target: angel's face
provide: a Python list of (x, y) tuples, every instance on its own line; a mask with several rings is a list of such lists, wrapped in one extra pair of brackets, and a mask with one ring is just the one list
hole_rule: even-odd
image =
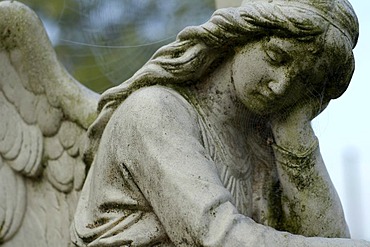
[(257, 114), (264, 115), (280, 111), (286, 107), (291, 106), (299, 101), (304, 99), (313, 89), (311, 85), (324, 80), (325, 72), (322, 68), (323, 58), (316, 53), (314, 44), (309, 42), (305, 43), (290, 39), (285, 39), (274, 37), (264, 40), (251, 43), (238, 49), (234, 58), (232, 69), (234, 84), (237, 96), (244, 104), (249, 109)]

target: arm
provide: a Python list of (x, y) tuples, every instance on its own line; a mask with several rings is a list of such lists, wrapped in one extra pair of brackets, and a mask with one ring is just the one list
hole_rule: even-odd
[(350, 237), (339, 198), (327, 172), (319, 150), (317, 139), (311, 126), (311, 119), (317, 114), (318, 102), (311, 101), (291, 109), (288, 116), (273, 119), (272, 124), (272, 128), (275, 140), (275, 145), (273, 145), (279, 175), (282, 188), (282, 200), (284, 215), (284, 225), (285, 229), (291, 232), (308, 236), (337, 237)]
[(117, 122), (116, 128), (122, 137), (121, 144), (117, 151), (119, 160), (123, 160), (133, 179), (151, 205), (172, 242), (177, 246), (262, 246), (285, 246), (289, 247), (312, 246), (352, 246), (341, 240), (332, 240), (329, 245), (326, 240), (321, 238), (309, 239), (283, 232), (279, 232), (271, 228), (256, 223), (246, 216), (239, 214), (232, 203), (231, 195), (224, 187), (218, 177), (214, 163), (208, 156), (202, 145), (200, 131), (196, 114), (189, 104), (177, 94), (161, 87), (152, 87), (138, 91), (130, 96), (118, 109), (111, 119), (112, 123)]
[(119, 129), (124, 130), (122, 147), (123, 159), (134, 180), (150, 203), (170, 238), (176, 246), (241, 246), (257, 246), (253, 244), (264, 238), (265, 230), (278, 235), (277, 231), (257, 224), (250, 219), (238, 213), (232, 202), (231, 194), (225, 189), (218, 176), (216, 168), (213, 162), (207, 154), (201, 142), (201, 136), (196, 111), (180, 96), (163, 88), (155, 87), (142, 90), (132, 95), (120, 106), (118, 116), (123, 114), (126, 116)]

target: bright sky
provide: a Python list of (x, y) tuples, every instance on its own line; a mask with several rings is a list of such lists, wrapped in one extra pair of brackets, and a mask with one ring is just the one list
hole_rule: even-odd
[(340, 196), (343, 204), (347, 220), (353, 238), (358, 238), (370, 240), (370, 131), (370, 84), (367, 77), (369, 77), (369, 60), (366, 54), (369, 55), (370, 33), (369, 29), (370, 20), (370, 16), (368, 12), (370, 9), (370, 1), (366, 0), (349, 0), (352, 4), (359, 19), (360, 27), (360, 36), (359, 41), (355, 49), (356, 69), (350, 85), (346, 93), (340, 98), (332, 102), (329, 106), (314, 122), (314, 126), (316, 133), (319, 138), (321, 151), (331, 177)]

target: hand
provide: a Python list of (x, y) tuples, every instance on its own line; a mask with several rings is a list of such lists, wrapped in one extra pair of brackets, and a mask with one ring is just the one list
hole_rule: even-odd
[(302, 150), (311, 145), (314, 140), (315, 136), (311, 126), (311, 121), (325, 109), (329, 103), (329, 100), (324, 102), (320, 99), (316, 98), (311, 98), (306, 100), (303, 99), (292, 106), (284, 109), (276, 114), (271, 116), (270, 121), (271, 128), (274, 135), (275, 141), (278, 145), (286, 148), (289, 150), (293, 150), (297, 149)]
[(318, 98), (311, 98), (309, 99), (302, 99), (295, 104), (289, 107), (283, 109), (275, 115), (271, 115), (270, 121), (272, 125), (281, 125), (285, 126), (290, 125), (305, 124), (310, 122), (324, 110), (329, 104), (329, 100), (325, 100)]

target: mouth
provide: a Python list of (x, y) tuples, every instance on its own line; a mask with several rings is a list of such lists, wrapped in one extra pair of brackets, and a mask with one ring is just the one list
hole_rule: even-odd
[(255, 94), (256, 98), (266, 103), (270, 103), (276, 101), (277, 97), (273, 94), (269, 92), (257, 91)]
[(260, 91), (257, 91), (253, 93), (254, 101), (252, 108), (254, 109), (258, 109), (258, 114), (265, 115), (271, 114), (272, 113), (276, 111), (280, 108), (279, 106), (281, 103), (278, 96), (277, 96), (272, 93), (268, 93), (266, 94)]

